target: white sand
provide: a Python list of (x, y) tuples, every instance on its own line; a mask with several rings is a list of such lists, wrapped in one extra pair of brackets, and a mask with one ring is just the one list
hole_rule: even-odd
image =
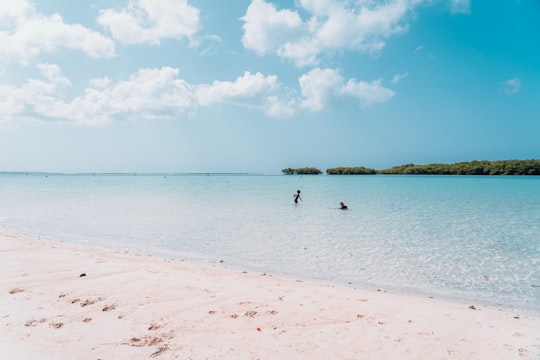
[(475, 304), (477, 310), (468, 309), (470, 304), (450, 303), (427, 297), (413, 297), (383, 292), (358, 290), (277, 278), (178, 261), (166, 260), (0, 234), (0, 359), (145, 359), (153, 357), (163, 359), (540, 359), (540, 319), (522, 314), (515, 310), (494, 308)]

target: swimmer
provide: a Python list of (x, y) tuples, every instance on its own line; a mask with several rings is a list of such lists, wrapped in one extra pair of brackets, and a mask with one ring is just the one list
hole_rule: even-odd
[(343, 210), (348, 210), (348, 207), (342, 202), (340, 202), (340, 209)]

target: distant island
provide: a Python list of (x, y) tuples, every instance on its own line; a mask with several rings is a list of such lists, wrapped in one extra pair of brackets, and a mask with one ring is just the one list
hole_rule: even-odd
[(282, 173), (288, 175), (318, 175), (323, 173), (320, 169), (313, 167), (304, 167), (302, 168), (288, 168), (282, 169)]
[[(451, 164), (433, 164), (421, 165), (409, 164), (397, 166), (387, 169), (379, 170), (363, 167), (342, 167), (328, 168), (325, 172), (329, 175), (369, 175), (382, 174), (405, 175), (540, 175), (540, 160), (535, 159), (529, 160), (474, 161), (466, 162), (462, 162)], [(282, 170), (282, 173), (288, 175), (314, 175), (323, 174), (320, 169), (313, 167), (304, 167), (302, 168), (287, 168)]]
[(330, 175), (373, 175), (378, 173), (378, 170), (373, 169), (364, 167), (338, 167), (334, 168), (330, 168), (326, 170), (326, 173)]

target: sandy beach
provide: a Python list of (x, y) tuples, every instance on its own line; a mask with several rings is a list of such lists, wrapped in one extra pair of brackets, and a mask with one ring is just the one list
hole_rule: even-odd
[(0, 359), (9, 359), (331, 359), (540, 359), (540, 318), (516, 310), (478, 304), (449, 302), (429, 296), (407, 296), (382, 289), (360, 290), (291, 279), (281, 279), (271, 275), (227, 269), (226, 264), (202, 265), (179, 260), (163, 259), (28, 238), (9, 234), (0, 234), (0, 319)]

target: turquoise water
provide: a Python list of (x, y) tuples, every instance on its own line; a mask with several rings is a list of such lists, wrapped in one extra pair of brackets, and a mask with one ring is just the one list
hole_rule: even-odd
[[(424, 294), (540, 310), (540, 177), (408, 176), (327, 176), (233, 175), (108, 175), (0, 174), (0, 230), (68, 242), (102, 246), (136, 252), (220, 263), (226, 266), (365, 288), (387, 288)], [(293, 195), (299, 188), (304, 202), (293, 204)], [(350, 206), (348, 211), (339, 210), (340, 200)]]

